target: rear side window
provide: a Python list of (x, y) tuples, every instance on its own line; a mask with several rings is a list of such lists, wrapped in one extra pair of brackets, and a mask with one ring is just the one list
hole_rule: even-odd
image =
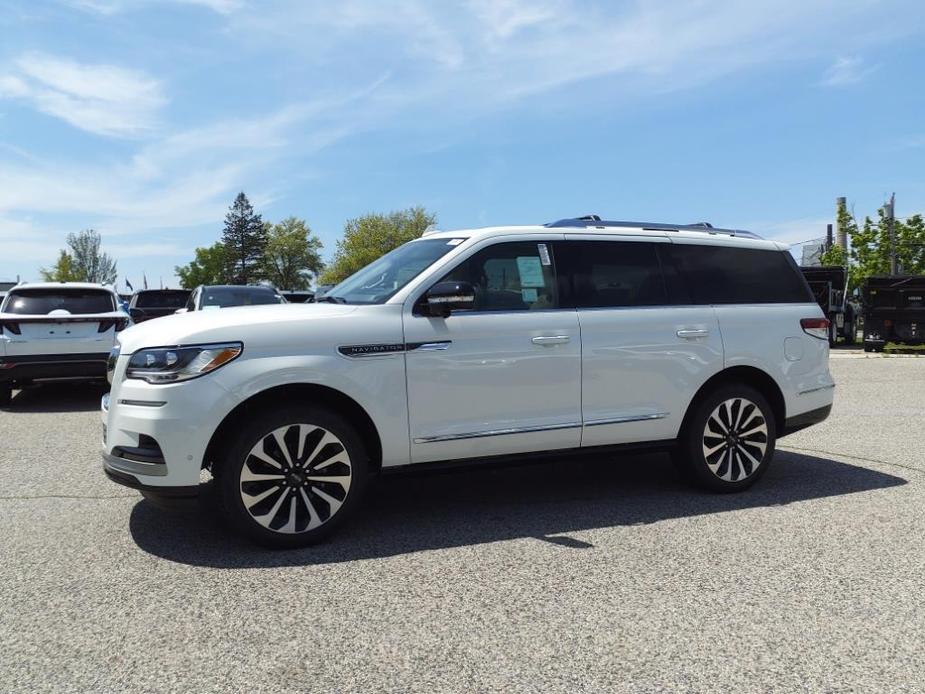
[(796, 264), (788, 252), (705, 245), (672, 244), (670, 253), (694, 303), (699, 304), (770, 303), (814, 303), (814, 298)]
[(9, 294), (4, 312), (25, 315), (46, 315), (56, 310), (64, 310), (71, 314), (86, 314), (107, 313), (116, 310), (112, 295), (108, 292), (90, 289), (83, 290), (71, 289), (21, 289)]
[(555, 244), (556, 263), (562, 284), (562, 301), (564, 307), (578, 308), (631, 307), (664, 305), (668, 303), (666, 290), (657, 251), (656, 244), (644, 242), (601, 241), (568, 241)]

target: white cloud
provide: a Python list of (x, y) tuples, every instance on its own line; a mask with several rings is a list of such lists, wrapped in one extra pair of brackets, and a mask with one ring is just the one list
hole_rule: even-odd
[(30, 53), (18, 57), (5, 74), (0, 74), (0, 98), (25, 101), (41, 112), (61, 119), (78, 128), (95, 134), (119, 137), (135, 137), (151, 131), (158, 125), (158, 113), (166, 101), (160, 82), (140, 72), (105, 64), (83, 64), (67, 59), (41, 53)]
[(820, 84), (829, 87), (839, 87), (852, 85), (860, 82), (876, 69), (874, 66), (867, 66), (863, 58), (855, 56), (856, 57), (839, 57), (829, 67), (824, 74)]

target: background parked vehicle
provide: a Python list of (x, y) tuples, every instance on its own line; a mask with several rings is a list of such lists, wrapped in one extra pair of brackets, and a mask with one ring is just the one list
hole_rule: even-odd
[(201, 285), (192, 291), (184, 307), (177, 310), (176, 313), (253, 305), (261, 305), (287, 303), (285, 299), (275, 288), (261, 285)]
[(129, 312), (134, 322), (138, 323), (155, 318), (173, 314), (176, 310), (185, 306), (191, 294), (191, 290), (181, 289), (151, 289), (137, 291), (132, 295), (129, 305)]
[(112, 288), (97, 284), (83, 283), (22, 283), (10, 290), (0, 306), (0, 406), (10, 403), (12, 389), (41, 380), (84, 378), (105, 378), (107, 357), (116, 341), (116, 334), (130, 324), (130, 317), (119, 308), (119, 297)]
[(279, 293), (285, 298), (288, 303), (313, 303), (315, 300), (315, 293), (309, 290), (301, 290), (297, 291), (293, 290), (283, 290)]
[(816, 300), (830, 321), (829, 332), (830, 345), (834, 346), (840, 336), (845, 344), (855, 344), (858, 321), (858, 309), (849, 299), (847, 294), (848, 278), (847, 270), (842, 266), (804, 266), (800, 269), (807, 281)]
[(914, 276), (872, 276), (865, 281), (862, 290), (864, 310), (864, 348), (866, 352), (881, 351), (888, 342), (911, 344), (925, 344), (925, 276)]

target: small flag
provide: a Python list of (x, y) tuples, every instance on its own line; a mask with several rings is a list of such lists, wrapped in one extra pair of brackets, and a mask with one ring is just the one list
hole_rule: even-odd
[(132, 285), (127, 277), (125, 277), (125, 283), (130, 292), (134, 292), (133, 286)]

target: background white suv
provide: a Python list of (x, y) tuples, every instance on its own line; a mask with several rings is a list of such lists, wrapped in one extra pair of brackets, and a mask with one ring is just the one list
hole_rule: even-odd
[(130, 323), (130, 317), (120, 309), (119, 297), (112, 288), (97, 283), (22, 283), (11, 289), (0, 305), (0, 405), (9, 405), (12, 387), (20, 387), (38, 380), (72, 378), (105, 378), (106, 360), (116, 340), (116, 334)]
[(584, 217), (536, 227), (505, 227), (428, 234), (395, 250), (330, 290), (319, 304), (233, 308), (157, 320), (126, 330), (110, 362), (112, 389), (103, 404), (105, 470), (112, 479), (154, 497), (197, 494), (201, 467), (213, 471), (228, 521), (255, 540), (274, 546), (298, 546), (322, 539), (355, 510), (370, 476), (383, 470), (444, 461), (485, 459), (553, 451), (558, 455), (647, 447), (668, 450), (688, 477), (713, 491), (738, 491), (751, 485), (768, 469), (777, 437), (825, 419), (831, 408), (834, 384), (828, 369), (827, 322), (785, 246), (746, 233), (687, 226), (610, 222)]

